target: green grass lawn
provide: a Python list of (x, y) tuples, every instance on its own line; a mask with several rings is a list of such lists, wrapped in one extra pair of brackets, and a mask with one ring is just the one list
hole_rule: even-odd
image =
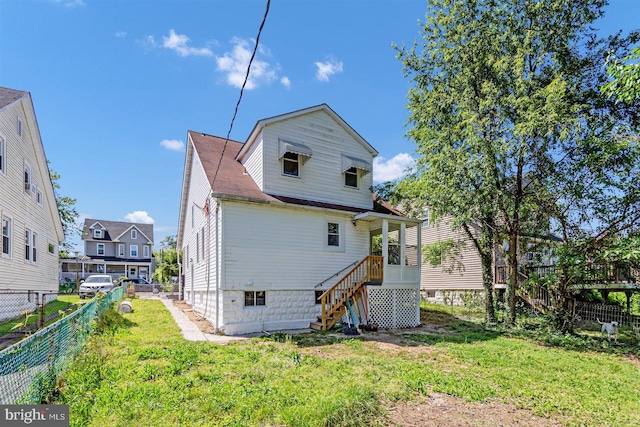
[[(45, 313), (46, 325), (50, 324), (57, 320), (63, 315), (67, 315), (79, 307), (84, 301), (80, 299), (78, 295), (58, 295), (58, 299), (48, 302), (45, 306)], [(31, 329), (36, 329), (39, 325), (41, 313), (40, 306), (36, 310), (30, 313), (25, 313), (18, 317), (0, 323), (0, 334), (16, 331), (20, 331), (25, 325)]]
[(423, 322), (435, 326), (431, 331), (407, 329), (390, 335), (368, 335), (369, 339), (343, 339), (334, 334), (317, 332), (290, 337), (280, 334), (227, 345), (185, 341), (161, 301), (135, 299), (133, 312), (122, 317), (113, 311), (101, 323), (102, 332), (91, 339), (62, 381), (56, 403), (70, 405), (71, 426), (350, 426), (383, 425), (385, 410), (398, 401), (415, 399), (418, 393), (428, 395), (430, 391), (445, 393), (472, 401), (500, 400), (557, 420), (568, 426), (621, 426), (640, 425), (640, 371), (638, 362), (604, 348), (600, 351), (567, 349), (545, 345), (532, 339), (509, 336), (497, 330), (486, 330), (482, 325), (433, 306), (423, 310)]

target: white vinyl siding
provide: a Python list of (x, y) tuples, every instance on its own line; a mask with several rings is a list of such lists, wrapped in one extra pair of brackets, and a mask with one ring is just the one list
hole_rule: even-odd
[[(58, 217), (53, 190), (46, 166), (46, 160), (33, 108), (30, 101), (30, 96), (26, 96), (0, 110), (0, 138), (3, 142), (3, 169), (0, 173), (0, 215), (8, 226), (9, 236), (4, 236), (3, 240), (8, 242), (8, 254), (4, 253), (4, 247), (0, 252), (0, 280), (7, 289), (18, 291), (57, 291), (59, 282), (59, 264), (57, 256), (42, 256), (42, 242), (53, 242), (55, 248), (59, 241), (63, 240), (61, 224)], [(30, 165), (29, 190), (25, 190), (24, 175), (25, 164)], [(31, 231), (31, 236), (29, 260), (26, 259), (26, 229)], [(17, 116), (22, 117), (24, 134), (21, 138), (17, 131)], [(24, 197), (32, 192), (31, 184), (37, 184), (35, 197)], [(42, 209), (37, 206), (38, 189), (42, 194)], [(35, 248), (32, 240), (35, 232), (36, 242)], [(32, 262), (34, 247), (36, 263)]]
[(246, 156), (243, 165), (245, 169), (259, 188), (264, 191), (263, 182), (263, 142), (260, 136), (257, 141), (253, 144)]
[(1, 134), (0, 136), (0, 174), (6, 175), (6, 144), (5, 140)]
[(444, 270), (444, 265), (433, 267), (428, 263), (422, 263), (421, 274), (421, 289), (428, 290), (472, 290), (483, 289), (482, 280), (482, 272), (480, 259), (472, 243), (466, 236), (464, 231), (452, 231), (446, 218), (436, 225), (423, 226), (419, 228), (413, 228), (407, 231), (407, 238), (409, 242), (416, 242), (415, 230), (420, 229), (422, 234), (422, 244), (425, 245), (449, 239), (454, 239), (454, 241), (466, 240), (466, 245), (461, 251), (461, 262), (463, 267), (460, 270), (456, 269), (450, 273)]
[[(222, 203), (223, 221), (221, 234), (235, 237), (224, 241), (223, 261), (225, 266), (223, 284), (224, 288), (243, 290), (300, 289), (314, 290), (315, 285), (346, 267), (351, 263), (363, 259), (368, 253), (369, 228), (366, 222), (351, 224), (351, 215), (338, 213), (332, 214), (322, 211), (290, 209), (249, 203), (226, 202)], [(328, 237), (328, 222), (340, 223), (341, 239), (343, 243), (342, 251), (326, 250)], [(247, 281), (252, 279), (254, 289), (246, 289)], [(254, 221), (257, 216), (261, 221)], [(215, 258), (213, 251), (210, 256)], [(215, 248), (215, 242), (210, 247)]]
[[(265, 127), (262, 134), (262, 145), (264, 169), (262, 189), (265, 193), (285, 196), (308, 200), (313, 200), (368, 209), (372, 209), (372, 197), (370, 189), (372, 185), (372, 172), (360, 176), (358, 189), (345, 186), (345, 179), (342, 167), (342, 153), (372, 163), (372, 154), (348, 132), (323, 111), (318, 111), (313, 113), (274, 123)], [(300, 162), (300, 173), (298, 179), (292, 179), (282, 173), (282, 161), (280, 157), (280, 140), (294, 141), (306, 145), (314, 154), (304, 162)], [(249, 158), (245, 157), (245, 167), (257, 163), (254, 152)], [(254, 171), (249, 174), (254, 177)]]

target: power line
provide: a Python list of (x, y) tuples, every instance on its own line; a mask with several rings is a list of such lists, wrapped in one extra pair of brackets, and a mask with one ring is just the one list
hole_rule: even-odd
[(233, 125), (238, 112), (239, 107), (243, 96), (243, 92), (249, 77), (250, 73), (251, 65), (255, 57), (259, 44), (260, 37), (264, 26), (266, 21), (270, 6), (270, 0), (267, 0), (266, 9), (257, 35), (255, 44), (252, 55), (250, 59), (244, 81), (241, 88), (239, 96), (226, 138), (223, 147), (217, 167), (211, 184), (213, 189), (213, 186), (217, 177), (226, 147), (229, 140)]

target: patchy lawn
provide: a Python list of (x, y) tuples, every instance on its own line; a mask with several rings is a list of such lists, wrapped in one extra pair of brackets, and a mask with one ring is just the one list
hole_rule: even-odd
[(431, 306), (423, 310), (423, 327), (399, 331), (370, 333), (354, 339), (332, 332), (316, 332), (292, 336), (280, 333), (225, 345), (184, 341), (175, 323), (160, 301), (135, 299), (133, 312), (122, 316), (115, 312), (100, 325), (104, 332), (92, 338), (61, 383), (56, 403), (70, 404), (72, 426), (216, 426), (409, 426), (436, 425), (445, 426), (556, 426), (617, 426), (640, 425), (640, 375), (634, 354), (618, 355), (596, 340), (604, 351), (588, 349), (577, 350), (540, 344), (540, 340), (508, 336), (446, 310)]

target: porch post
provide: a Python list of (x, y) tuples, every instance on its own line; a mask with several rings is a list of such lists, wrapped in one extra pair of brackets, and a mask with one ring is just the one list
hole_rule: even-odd
[(385, 272), (384, 273), (386, 277), (386, 267), (388, 263), (388, 220), (383, 218), (382, 223), (382, 253)]
[(403, 221), (400, 225), (399, 241), (400, 247), (400, 257), (401, 277), (403, 281), (405, 279), (406, 253), (406, 225)]

